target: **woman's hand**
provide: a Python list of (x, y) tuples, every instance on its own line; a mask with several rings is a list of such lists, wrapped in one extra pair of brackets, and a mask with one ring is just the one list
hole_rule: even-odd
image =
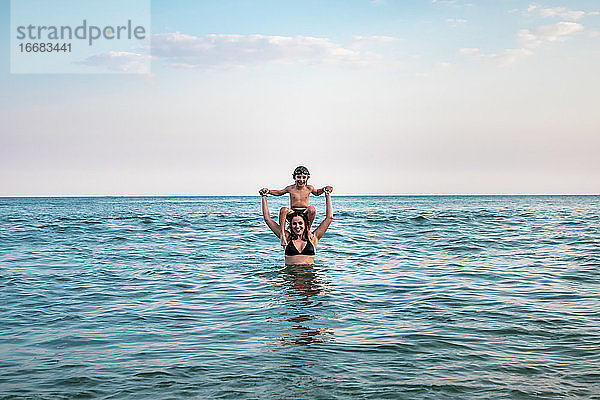
[(325, 194), (329, 194), (333, 191), (333, 187), (331, 186), (325, 186), (323, 189), (323, 190)]
[(269, 192), (269, 189), (265, 188), (263, 188), (259, 190), (259, 194), (262, 196), (266, 196)]

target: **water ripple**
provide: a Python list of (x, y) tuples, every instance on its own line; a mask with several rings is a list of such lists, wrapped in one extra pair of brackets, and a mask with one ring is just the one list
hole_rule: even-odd
[[(93, 198), (0, 198), (0, 397), (7, 398), (323, 398), (499, 398), (600, 398), (600, 310), (600, 197), (596, 196), (418, 196), (414, 197), (334, 197), (334, 221), (317, 250), (317, 265), (285, 267), (279, 242), (264, 225), (257, 197)], [(316, 197), (317, 221), (323, 216), (323, 199)], [(285, 204), (285, 198), (271, 198), (273, 211)]]

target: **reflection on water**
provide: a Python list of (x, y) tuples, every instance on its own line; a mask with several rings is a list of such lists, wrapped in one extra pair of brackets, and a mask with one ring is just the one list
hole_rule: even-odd
[(313, 265), (295, 265), (293, 266), (285, 266), (280, 272), (278, 282), (282, 288), (283, 295), (281, 299), (283, 310), (282, 320), (289, 328), (283, 336), (278, 338), (279, 342), (288, 345), (298, 345), (305, 346), (315, 343), (322, 343), (334, 340), (333, 329), (327, 326), (330, 318), (327, 308), (325, 297), (330, 289), (329, 284), (325, 279), (323, 274)]

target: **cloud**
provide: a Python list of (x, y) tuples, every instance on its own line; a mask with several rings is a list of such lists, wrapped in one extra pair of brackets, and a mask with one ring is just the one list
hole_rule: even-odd
[(441, 5), (445, 5), (457, 8), (458, 7), (470, 7), (474, 4), (466, 2), (460, 2), (456, 0), (431, 0), (431, 3)]
[(479, 49), (477, 48), (462, 48), (458, 50), (461, 55), (470, 55), (479, 52)]
[(146, 74), (150, 74), (150, 66), (151, 56), (128, 52), (124, 52), (108, 51), (110, 52), (96, 54), (85, 59), (81, 64), (93, 67), (99, 67), (110, 71), (123, 73)]
[(531, 50), (522, 48), (518, 49), (506, 49), (499, 53), (482, 53), (477, 49), (466, 48), (459, 50), (460, 54), (468, 55), (476, 59), (484, 60), (492, 63), (502, 67), (509, 66), (517, 62), (521, 58), (532, 55), (534, 53)]
[(556, 42), (562, 42), (568, 40), (569, 36), (584, 29), (583, 25), (572, 22), (559, 22), (553, 25), (544, 26), (537, 28), (534, 33), (527, 29), (520, 30), (517, 34), (517, 41), (527, 48), (536, 48), (545, 43)]
[[(561, 42), (568, 40), (570, 36), (584, 29), (583, 25), (577, 23), (564, 21), (551, 25), (543, 26), (538, 28), (533, 32), (527, 29), (523, 29), (519, 30), (516, 36), (517, 41), (523, 46), (521, 48), (507, 49), (499, 53), (482, 53), (476, 48), (462, 48), (458, 50), (461, 55), (470, 55), (476, 58), (488, 60), (501, 66), (512, 65), (521, 58), (529, 56), (533, 54), (533, 49), (537, 48), (546, 43)], [(531, 9), (537, 6), (530, 6)]]
[(397, 41), (398, 39), (394, 37), (381, 35), (376, 35), (372, 36), (353, 36), (354, 41), (363, 41), (371, 43), (385, 43)]
[(573, 20), (577, 20), (583, 17), (586, 13), (583, 11), (570, 11), (565, 8), (556, 8), (540, 9), (539, 12), (542, 17), (557, 17), (562, 19)]
[[(304, 36), (270, 36), (257, 34), (251, 35), (213, 34), (202, 36), (195, 36), (174, 32), (176, 33), (157, 34), (152, 36), (152, 55), (158, 59), (165, 60), (175, 66), (189, 68), (233, 68), (270, 63), (281, 63), (286, 64), (301, 63), (324, 65), (366, 66), (378, 63), (382, 60), (379, 54), (342, 47), (326, 38), (320, 38)], [(364, 41), (378, 42), (389, 41), (390, 37), (380, 36), (368, 37), (359, 37)]]
[(527, 29), (521, 29), (517, 34), (517, 41), (525, 45), (525, 46), (530, 48), (537, 47), (541, 44), (541, 40), (534, 34), (532, 33)]
[(446, 22), (450, 23), (454, 25), (456, 25), (466, 23), (469, 21), (465, 19), (449, 18), (445, 20), (447, 21)]
[(449, 18), (448, 17), (445, 21), (450, 24), (453, 26), (451, 27), (456, 27), (460, 25), (461, 24), (465, 24), (469, 21), (467, 19)]
[(564, 7), (546, 8), (542, 8), (533, 4), (528, 7), (527, 12), (531, 14), (535, 12), (538, 15), (543, 18), (558, 18), (568, 20), (578, 20), (587, 15), (594, 15), (597, 13), (595, 12), (576, 11), (570, 10)]
[(462, 48), (458, 50), (461, 55), (470, 56), (474, 58), (489, 61), (500, 66), (506, 66), (514, 64), (518, 59), (534, 54), (531, 50), (523, 48), (515, 49), (508, 49), (504, 50), (500, 53), (482, 53), (480, 49), (476, 48)]
[(391, 43), (398, 41), (400, 39), (390, 36), (376, 35), (374, 36), (353, 36), (352, 47), (354, 48), (358, 48), (370, 46), (374, 46)]
[(481, 54), (476, 57), (486, 59), (501, 66), (508, 66), (513, 64), (519, 59), (523, 57), (532, 55), (533, 53), (530, 49), (521, 48), (519, 49), (505, 49), (502, 53), (498, 54)]

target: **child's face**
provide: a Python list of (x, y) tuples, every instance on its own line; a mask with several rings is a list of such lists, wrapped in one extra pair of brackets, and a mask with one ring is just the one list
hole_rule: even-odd
[(304, 174), (298, 174), (300, 175), (295, 175), (295, 177), (294, 178), (297, 186), (302, 186), (306, 184), (308, 179), (309, 179), (309, 176)]

